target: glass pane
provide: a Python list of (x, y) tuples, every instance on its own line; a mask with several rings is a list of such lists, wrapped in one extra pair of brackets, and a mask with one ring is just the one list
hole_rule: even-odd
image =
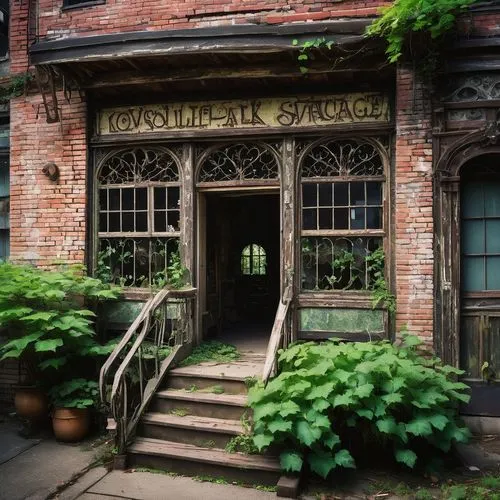
[(99, 204), (100, 210), (107, 210), (107, 190), (103, 189), (102, 189), (100, 190), (99, 191)]
[(99, 228), (98, 230), (102, 232), (107, 232), (107, 214), (103, 213), (102, 212), (99, 216)]
[(462, 288), (466, 291), (480, 291), (485, 289), (484, 274), (484, 257), (463, 257), (462, 282), (463, 280)]
[(122, 231), (129, 232), (133, 232), (134, 230), (134, 213), (132, 212), (123, 212), (122, 225)]
[(351, 208), (350, 211), (351, 225), (351, 229), (365, 229), (365, 209), (363, 208)]
[(166, 213), (162, 211), (155, 211), (154, 216), (154, 231), (157, 232), (166, 232)]
[(133, 210), (134, 208), (134, 188), (125, 188), (127, 189), (122, 189), (122, 209), (125, 210)]
[(485, 181), (484, 186), (484, 193), (485, 215), (488, 216), (500, 216), (500, 183), (493, 181)]
[(180, 212), (177, 210), (172, 210), (167, 212), (167, 231), (179, 231), (180, 229), (179, 223), (180, 217)]
[(120, 210), (120, 189), (109, 189), (109, 209), (112, 210)]
[(303, 184), (302, 188), (303, 196), (303, 207), (313, 207), (317, 206), (317, 184)]
[(135, 216), (136, 218), (136, 226), (135, 230), (138, 232), (146, 232), (148, 231), (147, 218), (147, 212), (137, 212)]
[(136, 191), (136, 210), (147, 210), (148, 206), (147, 201), (147, 188), (138, 188), (134, 191)]
[(378, 229), (382, 228), (382, 208), (367, 208), (366, 218), (366, 225), (367, 229)]
[(332, 184), (320, 184), (319, 187), (319, 205), (322, 206), (332, 206), (332, 193)]
[(317, 210), (315, 209), (304, 209), (303, 212), (303, 229), (306, 230), (313, 230), (317, 229), (317, 223), (316, 218)]
[(500, 254), (500, 220), (496, 219), (491, 220), (485, 220), (486, 228), (486, 253), (492, 254)]
[(365, 182), (357, 182), (355, 183), (350, 183), (350, 205), (365, 205)]
[(319, 212), (319, 228), (322, 229), (333, 229), (332, 211), (331, 207), (327, 209), (320, 209)]
[(168, 190), (168, 208), (178, 208), (180, 205), (180, 188), (178, 187), (169, 187)]
[(349, 225), (349, 209), (345, 208), (337, 208), (335, 209), (334, 210), (334, 229), (348, 229)]
[(485, 252), (484, 237), (484, 220), (480, 219), (481, 220), (466, 220), (462, 221), (462, 252), (465, 254), (481, 254)]
[(486, 257), (486, 290), (500, 290), (500, 256), (493, 257)]
[(154, 190), (154, 208), (157, 209), (165, 209), (166, 207), (166, 189), (161, 187), (155, 187)]
[(347, 206), (348, 204), (348, 184), (346, 183), (338, 183), (334, 185), (334, 205), (337, 206)]
[(109, 226), (108, 231), (111, 232), (119, 232), (121, 231), (120, 222), (120, 213), (118, 212), (113, 212), (109, 214)]
[(463, 187), (461, 203), (462, 217), (480, 217), (484, 215), (483, 186), (483, 182), (473, 182), (465, 184)]
[(382, 187), (381, 183), (368, 182), (366, 183), (367, 201), (367, 205), (381, 205), (382, 201)]

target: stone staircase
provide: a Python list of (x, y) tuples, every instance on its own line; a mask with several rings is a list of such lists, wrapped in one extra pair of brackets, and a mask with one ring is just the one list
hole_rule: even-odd
[(279, 461), (275, 457), (226, 452), (225, 447), (232, 438), (245, 433), (244, 421), (248, 419), (250, 411), (247, 407), (247, 378), (261, 375), (264, 361), (264, 356), (247, 353), (237, 361), (226, 364), (207, 363), (174, 369), (169, 372), (164, 388), (157, 392), (148, 410), (143, 416), (139, 425), (135, 442), (128, 449), (128, 464), (134, 467), (146, 467), (171, 471), (187, 475), (209, 475), (252, 484), (276, 485), (280, 475)]

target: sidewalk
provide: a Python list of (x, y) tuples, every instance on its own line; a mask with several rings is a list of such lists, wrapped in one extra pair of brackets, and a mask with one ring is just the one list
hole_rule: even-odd
[(218, 484), (210, 482), (200, 482), (188, 477), (146, 472), (132, 472), (116, 471), (108, 472), (105, 468), (101, 467), (90, 471), (74, 484), (55, 497), (59, 500), (99, 500), (121, 499), (134, 500), (264, 500), (276, 499), (276, 493), (268, 492), (227, 484)]

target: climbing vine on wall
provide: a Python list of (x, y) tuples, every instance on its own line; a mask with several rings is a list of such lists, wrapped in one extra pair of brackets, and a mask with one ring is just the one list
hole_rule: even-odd
[(471, 5), (478, 2), (475, 0), (395, 0), (391, 5), (382, 9), (381, 14), (367, 29), (367, 35), (383, 37), (388, 43), (386, 52), (390, 62), (395, 62), (400, 59), (405, 49), (405, 45), (411, 38), (412, 33), (421, 33), (429, 35), (431, 40), (438, 41), (455, 26), (457, 16), (464, 11)]
[(0, 104), (4, 104), (8, 103), (11, 99), (22, 95), (25, 91), (26, 86), (32, 80), (32, 76), (29, 72), (16, 75), (12, 76), (8, 85), (4, 86), (0, 86)]

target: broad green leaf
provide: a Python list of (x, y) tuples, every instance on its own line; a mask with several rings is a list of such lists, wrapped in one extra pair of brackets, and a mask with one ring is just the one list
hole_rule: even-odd
[(356, 468), (356, 466), (353, 458), (347, 449), (343, 449), (341, 450), (335, 454), (335, 461), (337, 465), (346, 468)]
[(285, 418), (290, 415), (300, 412), (300, 406), (298, 405), (294, 402), (290, 400), (289, 400), (282, 403), (279, 410), (279, 414), (284, 418)]
[(436, 415), (429, 416), (428, 419), (432, 426), (436, 428), (440, 431), (444, 429), (449, 422), (449, 418), (447, 416), (440, 414), (434, 414)]
[(282, 469), (288, 472), (300, 472), (302, 468), (303, 462), (303, 458), (299, 453), (295, 452), (288, 451), (280, 454), (280, 462)]
[(64, 343), (62, 339), (57, 338), (57, 339), (40, 340), (35, 343), (35, 350), (38, 352), (46, 352), (51, 351), (55, 352), (57, 348), (63, 345)]
[(26, 349), (28, 345), (35, 342), (45, 334), (39, 331), (22, 337), (17, 339), (11, 340), (1, 347), (1, 351), (10, 350), (17, 351), (21, 353)]
[(278, 419), (271, 421), (268, 426), (269, 431), (274, 434), (277, 432), (286, 432), (291, 430), (292, 426), (292, 422), (290, 421), (286, 421), (281, 418), (278, 418)]
[(312, 470), (325, 479), (331, 471), (337, 466), (337, 462), (333, 456), (323, 455), (324, 454), (311, 453), (308, 457), (308, 461), (310, 465)]
[(313, 407), (316, 411), (321, 412), (331, 406), (329, 402), (325, 399), (318, 399), (313, 402)]
[(326, 398), (330, 395), (333, 390), (335, 384), (333, 382), (329, 382), (319, 386), (313, 387), (311, 391), (306, 396), (305, 400), (311, 400), (321, 398)]
[(288, 391), (288, 393), (291, 397), (300, 396), (308, 389), (311, 387), (311, 383), (305, 380), (302, 380), (298, 382), (289, 386)]
[(377, 427), (380, 432), (388, 434), (396, 434), (398, 431), (397, 425), (393, 417), (387, 417), (377, 421), (376, 424)]
[(409, 468), (413, 468), (415, 465), (417, 459), (417, 455), (411, 450), (407, 449), (399, 449), (395, 451), (395, 457), (397, 462), (402, 463), (409, 467)]
[(280, 410), (280, 405), (273, 402), (269, 402), (257, 407), (254, 412), (254, 419), (259, 420), (266, 417), (274, 415)]
[(318, 428), (311, 425), (305, 421), (299, 421), (297, 425), (296, 431), (298, 440), (305, 445), (309, 446), (316, 441), (321, 437), (322, 431)]
[(329, 429), (331, 426), (331, 422), (329, 418), (325, 415), (319, 414), (313, 423), (314, 426), (320, 428)]
[(340, 394), (334, 397), (333, 403), (332, 405), (334, 408), (338, 406), (348, 406), (354, 402), (353, 396), (351, 391), (347, 391), (343, 394)]
[(391, 393), (386, 395), (381, 398), (388, 406), (392, 404), (399, 403), (403, 402), (403, 398), (402, 394), (398, 393)]
[(406, 431), (411, 434), (418, 436), (427, 436), (432, 434), (432, 429), (431, 425), (429, 421), (426, 417), (418, 417), (406, 424)]
[(323, 444), (329, 448), (329, 449), (333, 449), (336, 445), (340, 444), (341, 440), (337, 434), (332, 433), (332, 434), (327, 437), (327, 438), (323, 440)]
[(42, 312), (37, 312), (23, 317), (21, 321), (41, 321), (46, 322), (57, 316), (59, 314), (56, 312), (50, 311), (46, 312), (40, 311)]
[(253, 437), (253, 442), (259, 451), (261, 451), (268, 446), (273, 440), (274, 439), (272, 435), (264, 434), (258, 434)]
[(359, 416), (367, 419), (372, 420), (374, 416), (373, 411), (372, 411), (368, 409), (360, 409), (356, 410), (356, 412)]
[(360, 398), (365, 398), (370, 396), (374, 389), (374, 388), (373, 384), (369, 383), (358, 386), (354, 391), (354, 394)]

